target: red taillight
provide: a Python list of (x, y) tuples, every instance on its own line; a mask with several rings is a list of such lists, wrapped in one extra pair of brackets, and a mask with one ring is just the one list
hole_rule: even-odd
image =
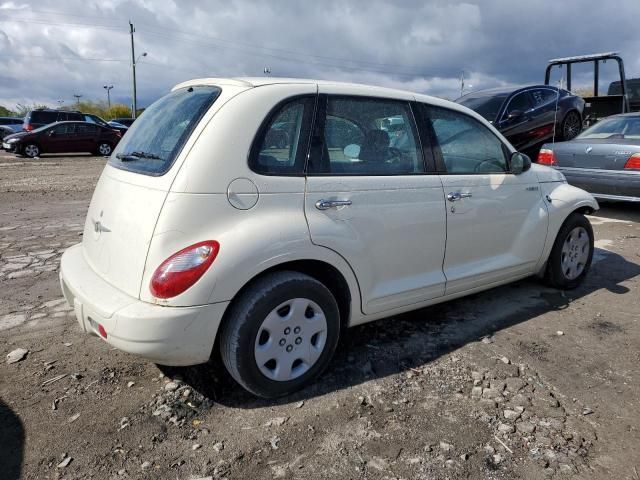
[(553, 166), (557, 164), (553, 150), (547, 149), (541, 149), (538, 155), (537, 163), (542, 165)]
[(24, 128), (24, 130), (29, 132), (33, 130), (34, 128), (32, 124), (27, 124)]
[(102, 338), (107, 339), (107, 333), (104, 327), (100, 324), (98, 324), (98, 332)]
[(217, 241), (204, 241), (185, 248), (176, 253), (167, 259), (155, 270), (150, 283), (150, 290), (153, 295), (158, 298), (170, 298), (176, 296), (190, 288), (206, 271), (215, 259), (221, 247)]
[(624, 169), (640, 170), (640, 153), (635, 153), (629, 157), (624, 166)]

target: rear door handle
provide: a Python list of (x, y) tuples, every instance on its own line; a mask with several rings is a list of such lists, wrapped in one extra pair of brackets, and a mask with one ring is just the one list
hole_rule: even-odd
[(450, 192), (447, 196), (447, 200), (451, 202), (459, 201), (460, 200), (466, 198), (471, 198), (473, 194), (469, 193), (455, 192)]
[(314, 204), (318, 210), (326, 210), (332, 208), (336, 208), (342, 206), (348, 206), (352, 204), (352, 200), (319, 200)]

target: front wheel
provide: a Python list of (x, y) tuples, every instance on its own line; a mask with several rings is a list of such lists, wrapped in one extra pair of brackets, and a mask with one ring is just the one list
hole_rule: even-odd
[(592, 261), (594, 246), (594, 237), (592, 228), (590, 223), (584, 215), (577, 213), (572, 213), (562, 226), (557, 236), (548, 261), (545, 279), (548, 284), (554, 287), (562, 289), (573, 289), (581, 284), (588, 272)]
[(240, 385), (253, 394), (266, 398), (276, 398), (297, 391), (315, 379), (328, 365), (338, 343), (340, 327), (340, 315), (336, 300), (324, 284), (306, 275), (296, 272), (284, 271), (266, 275), (247, 288), (230, 308), (221, 331), (220, 346), (222, 360), (230, 374)]
[(97, 151), (100, 155), (104, 156), (108, 156), (111, 154), (112, 148), (110, 144), (105, 142), (103, 142), (99, 144)]
[(27, 157), (32, 158), (38, 157), (40, 155), (40, 151), (39, 147), (35, 144), (33, 143), (29, 143), (24, 147), (23, 152)]

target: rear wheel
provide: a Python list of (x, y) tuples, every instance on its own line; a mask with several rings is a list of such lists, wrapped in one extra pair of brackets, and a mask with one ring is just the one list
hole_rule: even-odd
[(340, 324), (339, 310), (335, 298), (323, 284), (308, 276), (297, 272), (275, 272), (259, 279), (244, 292), (232, 305), (222, 329), (220, 339), (220, 349), (223, 362), (231, 375), (242, 387), (256, 395), (267, 398), (274, 398), (289, 394), (300, 389), (315, 379), (328, 365), (338, 343)]
[(103, 156), (108, 156), (111, 154), (112, 148), (110, 144), (105, 142), (103, 142), (99, 144), (97, 151), (97, 153)]
[(580, 285), (588, 272), (592, 261), (594, 245), (594, 237), (591, 225), (584, 215), (577, 213), (572, 213), (567, 219), (561, 228), (557, 236), (548, 261), (545, 279), (548, 284), (554, 287), (562, 289), (573, 289)]
[(573, 111), (568, 112), (563, 120), (561, 127), (562, 135), (562, 139), (566, 141), (570, 140), (574, 138), (579, 134), (582, 129), (582, 124), (580, 115), (575, 110), (571, 110)]
[(23, 152), (27, 157), (32, 158), (38, 157), (40, 155), (40, 151), (39, 147), (35, 144), (33, 143), (29, 143), (24, 147)]

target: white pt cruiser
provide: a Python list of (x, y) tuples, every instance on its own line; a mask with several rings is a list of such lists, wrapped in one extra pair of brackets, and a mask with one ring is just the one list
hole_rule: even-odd
[(61, 260), (61, 287), (82, 328), (120, 349), (166, 365), (189, 365), (207, 362), (217, 348), (227, 369), (239, 384), (260, 397), (275, 397), (293, 392), (314, 379), (329, 363), (343, 328), (442, 302), (537, 274), (558, 288), (575, 288), (586, 276), (593, 256), (593, 230), (584, 215), (599, 208), (590, 194), (568, 185), (560, 172), (535, 164), (514, 149), (489, 123), (469, 109), (450, 102), (409, 92), (332, 82), (266, 78), (262, 79), (199, 79), (180, 84), (144, 112), (115, 149), (99, 180), (88, 211), (82, 243), (67, 250)]

